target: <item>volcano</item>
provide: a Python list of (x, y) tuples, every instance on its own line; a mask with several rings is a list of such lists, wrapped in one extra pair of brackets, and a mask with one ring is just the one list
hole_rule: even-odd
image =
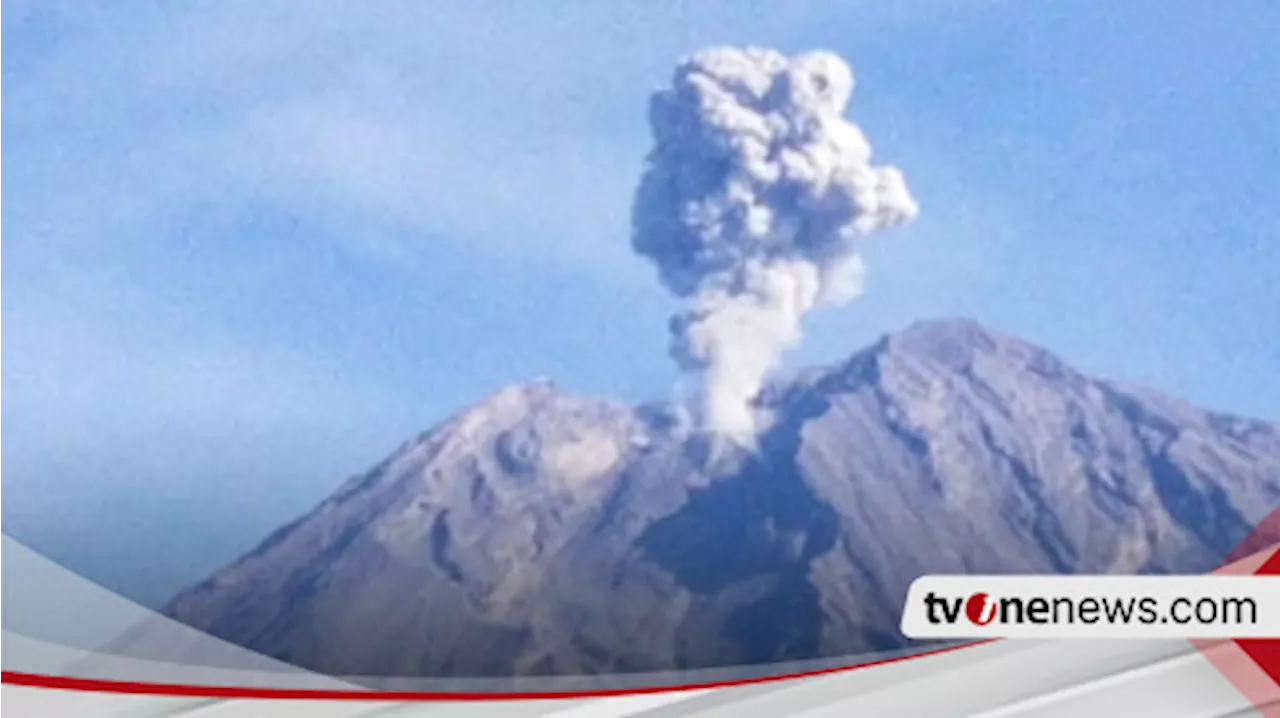
[(1044, 350), (961, 319), (917, 323), (832, 366), (812, 368), (774, 381), (755, 401), (771, 420), (753, 450), (689, 430), (664, 405), (632, 406), (569, 393), (544, 380), (507, 388), (410, 441), (365, 474), (351, 478), (305, 516), (280, 529), (241, 559), (178, 595), (163, 612), (179, 621), (263, 654), (328, 674), (444, 677), (616, 673), (759, 663), (897, 649), (911, 644), (897, 629), (909, 582), (925, 573), (1184, 573), (1211, 570), (1280, 502), (1280, 430), (1273, 424), (1206, 411), (1152, 391), (1085, 376)]

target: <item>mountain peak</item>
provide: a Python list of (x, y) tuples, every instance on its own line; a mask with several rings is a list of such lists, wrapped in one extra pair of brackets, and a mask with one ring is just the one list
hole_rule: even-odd
[(973, 371), (977, 365), (997, 365), (1005, 369), (1018, 368), (1046, 376), (1059, 377), (1072, 373), (1061, 360), (1046, 349), (990, 329), (968, 318), (944, 318), (916, 322), (898, 332), (886, 336), (878, 346), (881, 352), (892, 356), (909, 357), (965, 373)]
[(489, 397), (486, 401), (510, 401), (533, 402), (543, 401), (555, 395), (567, 393), (550, 378), (545, 376), (540, 376), (521, 383), (509, 385), (499, 390)]
[(957, 355), (968, 355), (981, 352), (989, 353), (1017, 345), (1026, 346), (1023, 342), (997, 333), (972, 320), (964, 318), (945, 318), (941, 319), (918, 321), (897, 332), (886, 336), (888, 348), (913, 354), (933, 356), (938, 358)]
[(960, 316), (917, 320), (895, 333), (900, 336), (943, 336), (964, 337), (993, 336), (999, 333), (984, 326), (975, 320)]
[(562, 388), (548, 377), (539, 377), (528, 381), (501, 388), (462, 412), (458, 418), (463, 419), (471, 418), (491, 423), (496, 421), (501, 423), (548, 410), (591, 404), (601, 404), (603, 400), (591, 397), (579, 396)]

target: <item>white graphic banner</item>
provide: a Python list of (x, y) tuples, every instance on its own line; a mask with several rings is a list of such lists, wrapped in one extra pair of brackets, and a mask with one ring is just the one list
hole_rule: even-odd
[(1280, 576), (1050, 576), (924, 576), (910, 586), (903, 613), (902, 628), (904, 635), (917, 639), (1056, 638), (1078, 639), (1239, 638), (1280, 638)]

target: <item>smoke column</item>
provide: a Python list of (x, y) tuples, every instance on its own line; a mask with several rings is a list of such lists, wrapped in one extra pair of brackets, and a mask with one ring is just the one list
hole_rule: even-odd
[(820, 51), (789, 57), (767, 49), (712, 48), (685, 59), (676, 67), (670, 86), (652, 95), (649, 109), (653, 144), (634, 200), (632, 247), (656, 265), (663, 284), (684, 302), (681, 311), (671, 319), (671, 353), (683, 370), (704, 372), (704, 424), (709, 430), (750, 441), (757, 429), (752, 402), (784, 351), (800, 342), (802, 316), (817, 305), (846, 303), (861, 291), (862, 265), (856, 249), (860, 237), (913, 219), (918, 210), (897, 168), (871, 165), (871, 149), (859, 128), (842, 116), (855, 86), (851, 69), (836, 55)]

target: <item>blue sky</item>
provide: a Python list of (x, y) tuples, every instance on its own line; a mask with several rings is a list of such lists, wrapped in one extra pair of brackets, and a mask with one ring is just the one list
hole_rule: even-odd
[(11, 345), (3, 370), (5, 531), (111, 587), (153, 603), (216, 567), (423, 428), (504, 385), (544, 374), (575, 390), (634, 400), (666, 397), (678, 376), (666, 356), (665, 318), (672, 308), (649, 265), (628, 252), (628, 209), (647, 143), (645, 100), (682, 54), (716, 43), (836, 50), (850, 61), (859, 80), (850, 111), (884, 162), (901, 167), (922, 209), (918, 222), (871, 245), (866, 296), (846, 308), (814, 315), (792, 365), (834, 360), (915, 319), (961, 314), (1044, 345), (1090, 373), (1147, 384), (1215, 409), (1280, 420), (1280, 209), (1276, 163), (1280, 155), (1280, 5), (1270, 1), (1117, 3), (1020, 0), (747, 3), (259, 2), (5, 2), (4, 69), (10, 154), (4, 157), (4, 319)]

